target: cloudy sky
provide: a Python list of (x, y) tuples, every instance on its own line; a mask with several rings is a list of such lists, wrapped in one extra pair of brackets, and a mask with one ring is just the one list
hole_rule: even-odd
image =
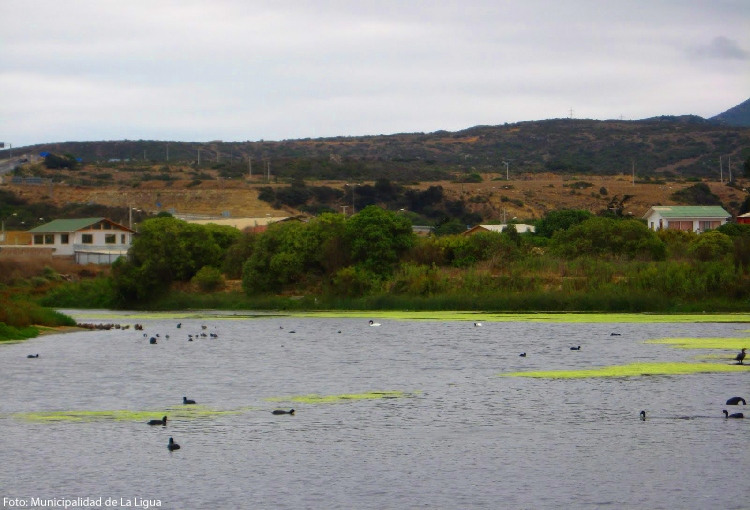
[(194, 141), (279, 139), (461, 129), (472, 126), (567, 116), (571, 107), (576, 118), (641, 118), (665, 114), (715, 115), (750, 97), (750, 1), (746, 0), (461, 0), (349, 2), (333, 0), (265, 2), (239, 0), (3, 0), (0, 21), (0, 139), (16, 146), (47, 142), (82, 140), (148, 139)]

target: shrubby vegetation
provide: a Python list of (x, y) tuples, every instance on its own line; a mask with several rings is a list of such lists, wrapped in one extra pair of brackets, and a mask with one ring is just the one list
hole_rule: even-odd
[[(99, 279), (99, 286), (84, 288), (84, 283), (66, 284), (48, 293), (43, 303), (71, 305), (69, 300), (86, 293), (101, 296), (87, 301), (109, 306), (160, 308), (205, 306), (223, 308), (358, 308), (545, 310), (602, 310), (639, 311), (746, 310), (750, 304), (750, 228), (733, 224), (700, 235), (681, 231), (650, 231), (641, 220), (617, 217), (595, 217), (584, 211), (555, 211), (537, 223), (537, 234), (519, 234), (511, 225), (502, 233), (481, 231), (471, 235), (453, 234), (423, 238), (413, 235), (408, 217), (370, 205), (352, 217), (326, 213), (306, 223), (297, 220), (273, 224), (264, 233), (244, 233), (222, 227), (190, 225), (172, 218), (157, 218), (144, 222), (127, 261), (115, 263), (111, 280)], [(202, 289), (197, 295), (169, 289), (172, 283), (192, 281)], [(222, 276), (242, 280), (242, 294), (222, 289)], [(308, 296), (290, 301), (278, 296)]]

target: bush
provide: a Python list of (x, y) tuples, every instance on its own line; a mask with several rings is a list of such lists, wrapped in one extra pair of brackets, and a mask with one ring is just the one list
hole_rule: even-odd
[(618, 220), (607, 218), (592, 218), (567, 230), (559, 230), (553, 237), (551, 241), (551, 248), (558, 254), (567, 258), (573, 258), (582, 256), (623, 255), (629, 258), (646, 257), (656, 260), (663, 260), (666, 255), (666, 245), (644, 224), (636, 220)]
[(43, 287), (49, 283), (49, 281), (45, 278), (36, 276), (29, 279), (29, 280), (32, 286), (36, 288), (40, 288)]
[(688, 254), (701, 261), (705, 262), (722, 260), (734, 251), (734, 245), (730, 237), (720, 232), (714, 231), (709, 231), (697, 236), (690, 244), (688, 248)]
[(606, 187), (602, 186), (599, 191), (599, 194), (604, 196), (608, 195), (608, 191)]
[(349, 266), (339, 270), (332, 280), (329, 288), (329, 292), (335, 295), (354, 297), (365, 295), (375, 289), (378, 283), (378, 279), (376, 275), (370, 271), (359, 267)]
[(207, 292), (211, 292), (222, 288), (225, 284), (224, 278), (218, 269), (210, 266), (203, 266), (192, 279), (192, 283), (198, 286), (200, 290)]
[(690, 205), (722, 205), (720, 198), (712, 192), (708, 186), (704, 183), (699, 183), (675, 192), (672, 194), (671, 198), (678, 202)]

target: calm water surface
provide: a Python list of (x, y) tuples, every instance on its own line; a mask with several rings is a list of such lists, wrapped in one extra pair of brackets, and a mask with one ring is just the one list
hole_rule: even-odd
[[(0, 405), (0, 497), (103, 497), (160, 500), (163, 508), (321, 508), (325, 509), (446, 508), (616, 508), (663, 509), (747, 508), (750, 420), (724, 420), (724, 400), (733, 396), (750, 397), (748, 373), (563, 380), (495, 377), (510, 371), (571, 369), (654, 361), (692, 361), (693, 355), (708, 353), (640, 343), (652, 337), (746, 336), (747, 324), (646, 324), (486, 323), (479, 329), (466, 322), (376, 320), (383, 326), (368, 328), (366, 319), (278, 318), (252, 319), (139, 319), (134, 317), (115, 321), (122, 324), (143, 323), (148, 337), (160, 333), (159, 345), (149, 345), (142, 332), (113, 330), (48, 336), (0, 347), (1, 400)], [(45, 421), (23, 419), (18, 413), (69, 411), (158, 410), (180, 405), (184, 395), (211, 409), (235, 411), (227, 414), (172, 418), (167, 427), (150, 427), (141, 420)], [(276, 402), (271, 399), (311, 394), (357, 394), (376, 391), (404, 391), (405, 397), (325, 403)], [(201, 333), (201, 323), (220, 336), (187, 342), (188, 333)], [(102, 322), (94, 312), (71, 311), (78, 321)], [(295, 407), (295, 416), (273, 416), (271, 409)], [(176, 453), (165, 448), (170, 435), (183, 447)], [(649, 411), (648, 422), (638, 421), (640, 409)], [(40, 359), (25, 359), (29, 353), (40, 353)], [(580, 353), (568, 348), (582, 344)]]

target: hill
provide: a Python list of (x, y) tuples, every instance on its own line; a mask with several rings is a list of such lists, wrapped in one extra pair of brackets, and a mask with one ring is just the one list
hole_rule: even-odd
[(731, 156), (736, 162), (750, 157), (750, 128), (711, 123), (694, 116), (662, 117), (637, 121), (557, 119), (492, 126), (478, 126), (456, 132), (410, 133), (386, 135), (250, 142), (170, 142), (134, 140), (41, 144), (23, 148), (30, 154), (43, 152), (68, 153), (88, 163), (116, 166), (124, 164), (136, 167), (169, 163), (189, 166), (196, 170), (205, 169), (221, 170), (225, 177), (238, 177), (248, 172), (248, 159), (253, 159), (252, 169), (255, 174), (267, 171), (266, 162), (270, 161), (272, 175), (279, 178), (342, 179), (441, 180), (475, 172), (505, 172), (503, 161), (509, 162), (510, 171), (516, 173), (576, 173), (606, 175), (629, 173), (634, 165), (637, 173), (644, 175), (672, 175), (717, 178), (719, 156)]
[(711, 118), (710, 120), (731, 126), (750, 127), (750, 98), (742, 103), (729, 109), (722, 113)]

